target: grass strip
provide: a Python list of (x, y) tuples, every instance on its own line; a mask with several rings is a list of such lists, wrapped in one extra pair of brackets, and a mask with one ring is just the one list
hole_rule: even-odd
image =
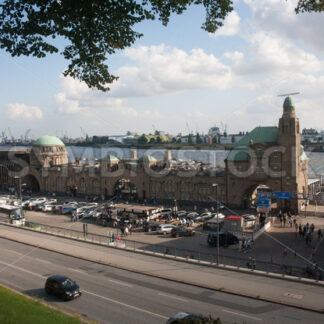
[[(44, 323), (49, 324), (85, 324), (80, 319), (69, 316), (58, 310), (49, 307), (43, 304), (41, 300), (35, 300), (16, 293), (10, 290), (0, 286), (0, 324), (40, 324)], [(75, 315), (76, 317), (81, 315)]]

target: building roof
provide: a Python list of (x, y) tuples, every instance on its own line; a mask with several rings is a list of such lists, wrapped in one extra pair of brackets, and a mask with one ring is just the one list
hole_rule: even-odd
[(226, 160), (231, 161), (248, 161), (248, 148), (251, 143), (255, 144), (276, 145), (278, 142), (278, 128), (275, 126), (270, 126), (266, 127), (257, 127), (254, 129), (235, 144), (233, 148), (228, 155)]
[(33, 144), (33, 146), (64, 146), (64, 144), (58, 137), (47, 135), (43, 136), (42, 136), (36, 140)]
[(251, 132), (246, 135), (239, 141), (234, 145), (234, 148), (239, 147), (248, 147), (251, 141), (253, 141), (253, 144), (259, 143), (262, 144), (277, 144), (278, 140), (278, 127), (274, 126), (269, 126), (267, 127), (258, 127), (254, 128)]
[(294, 107), (294, 105), (293, 101), (291, 97), (286, 97), (284, 102), (283, 107)]

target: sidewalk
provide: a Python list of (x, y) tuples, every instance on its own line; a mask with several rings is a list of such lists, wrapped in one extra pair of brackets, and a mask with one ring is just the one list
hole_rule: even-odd
[[(277, 264), (278, 272), (282, 272), (281, 266), (297, 267), (300, 269), (304, 269), (307, 262), (298, 255), (300, 255), (308, 259), (311, 255), (313, 251), (311, 246), (306, 246), (305, 241), (295, 236), (295, 227), (280, 227), (280, 222), (275, 222), (268, 231), (256, 240), (252, 248), (244, 253), (239, 251), (238, 245), (229, 246), (228, 248), (220, 247), (220, 259), (221, 263), (244, 266), (250, 257), (257, 259), (257, 269), (266, 269), (269, 267), (261, 264), (262, 261), (270, 264)], [(203, 253), (210, 256), (208, 258), (216, 258), (217, 251), (215, 247), (208, 246), (207, 241), (207, 233), (203, 233), (198, 229), (196, 229), (197, 235), (190, 238), (171, 239), (169, 235), (164, 236), (153, 233), (146, 233), (134, 231), (127, 239), (145, 244), (161, 245), (176, 249), (196, 251), (196, 254)], [(71, 222), (71, 217), (68, 215), (59, 215), (31, 212), (27, 211), (26, 216), (27, 220), (33, 221), (37, 223), (44, 224), (81, 231), (83, 231), (83, 222)], [(119, 230), (88, 223), (88, 233), (98, 234), (106, 236), (108, 231), (116, 234)], [(324, 218), (309, 218), (297, 217), (297, 223), (309, 222), (315, 224), (315, 232), (320, 225), (324, 232)], [(314, 232), (312, 245), (317, 244), (317, 234)], [(285, 245), (292, 250), (287, 249), (287, 255), (283, 256)], [(320, 256), (315, 255), (317, 260), (321, 260)], [(270, 265), (269, 271), (275, 271)], [(296, 256), (294, 252), (296, 249)]]
[(163, 259), (152, 256), (137, 254), (122, 250), (95, 245), (57, 237), (12, 227), (0, 225), (0, 237), (24, 243), (65, 254), (96, 262), (98, 262), (112, 266), (149, 275), (212, 289), (260, 299), (306, 309), (324, 312), (324, 291), (322, 282), (317, 285), (291, 281), (254, 275), (249, 273), (232, 271), (189, 263), (174, 261), (174, 256), (167, 259)]

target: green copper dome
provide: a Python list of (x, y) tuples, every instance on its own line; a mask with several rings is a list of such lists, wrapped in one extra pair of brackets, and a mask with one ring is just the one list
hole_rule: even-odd
[(42, 136), (36, 140), (33, 144), (33, 146), (64, 146), (64, 143), (58, 138), (54, 136), (44, 135), (46, 136)]
[(286, 97), (284, 102), (283, 107), (286, 108), (294, 107), (294, 105), (293, 101), (291, 97)]

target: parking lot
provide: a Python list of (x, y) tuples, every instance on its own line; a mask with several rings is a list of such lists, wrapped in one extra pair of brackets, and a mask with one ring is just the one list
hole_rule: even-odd
[[(284, 266), (287, 265), (301, 267), (305, 267), (306, 262), (304, 258), (314, 261), (315, 260), (319, 262), (320, 266), (323, 266), (320, 246), (322, 243), (318, 242), (315, 233), (313, 242), (309, 245), (306, 245), (303, 239), (296, 236), (295, 229), (291, 227), (281, 227), (280, 222), (275, 222), (269, 230), (255, 241), (247, 251), (243, 251), (239, 249), (239, 244), (219, 248), (220, 263), (243, 265), (250, 258), (255, 258), (257, 263), (256, 268), (261, 266), (260, 262), (270, 263)], [(124, 239), (135, 241), (143, 245), (160, 245), (173, 249), (182, 250), (184, 254), (189, 256), (193, 255), (197, 258), (206, 255), (210, 255), (209, 259), (215, 260), (217, 253), (217, 248), (208, 245), (207, 240), (208, 232), (202, 230), (202, 226), (195, 227), (196, 235), (189, 237), (172, 238), (169, 234), (165, 235), (161, 235), (154, 232), (145, 232), (141, 229), (135, 229), (128, 237), (122, 236), (120, 229), (93, 224), (88, 220), (71, 222), (71, 215), (58, 215), (47, 213), (31, 211), (26, 211), (26, 220), (41, 224), (45, 224), (67, 229), (71, 229), (82, 232), (83, 230), (83, 224), (87, 224), (89, 233), (106, 236), (112, 233)], [(323, 223), (323, 219), (318, 218), (309, 218), (297, 217), (297, 223), (315, 222), (315, 229), (324, 228)]]
[[(234, 244), (227, 247), (220, 246), (218, 258), (220, 263), (243, 266), (246, 266), (252, 259), (257, 269), (268, 269), (272, 270), (278, 268), (278, 272), (287, 267), (305, 268), (307, 264), (311, 266), (317, 262), (321, 268), (324, 268), (324, 259), (323, 250), (324, 242), (316, 234), (319, 227), (324, 231), (324, 218), (319, 216), (315, 217), (307, 217), (303, 216), (296, 216), (297, 224), (303, 225), (307, 223), (315, 225), (315, 230), (312, 236), (312, 241), (306, 245), (304, 239), (300, 237), (293, 226), (284, 226), (276, 219), (270, 228), (256, 240), (250, 244), (249, 248), (243, 250), (241, 244)], [(134, 242), (134, 246), (141, 246), (142, 249), (164, 251), (168, 253), (206, 260), (216, 260), (217, 254), (217, 247), (208, 245), (207, 240), (209, 231), (204, 231), (202, 225), (202, 220), (195, 219), (195, 221), (190, 222), (190, 228), (195, 231), (195, 236), (174, 238), (169, 234), (164, 235), (159, 234), (155, 231), (149, 232), (144, 231), (142, 225), (134, 228), (127, 236), (123, 235), (120, 222), (116, 227), (103, 226), (95, 223), (96, 217), (82, 218), (72, 218), (73, 213), (64, 214), (55, 214), (51, 211), (46, 212), (30, 210), (25, 210), (26, 221), (27, 221), (82, 233), (86, 224), (89, 235), (100, 235), (107, 238), (113, 234), (125, 242)], [(163, 218), (162, 223), (168, 222), (178, 226), (181, 218), (173, 218), (167, 220)], [(187, 211), (187, 215), (191, 212), (192, 218), (197, 216), (194, 211)], [(142, 207), (147, 210), (151, 207)], [(241, 211), (243, 215), (247, 211)], [(187, 228), (187, 224), (181, 225)]]

